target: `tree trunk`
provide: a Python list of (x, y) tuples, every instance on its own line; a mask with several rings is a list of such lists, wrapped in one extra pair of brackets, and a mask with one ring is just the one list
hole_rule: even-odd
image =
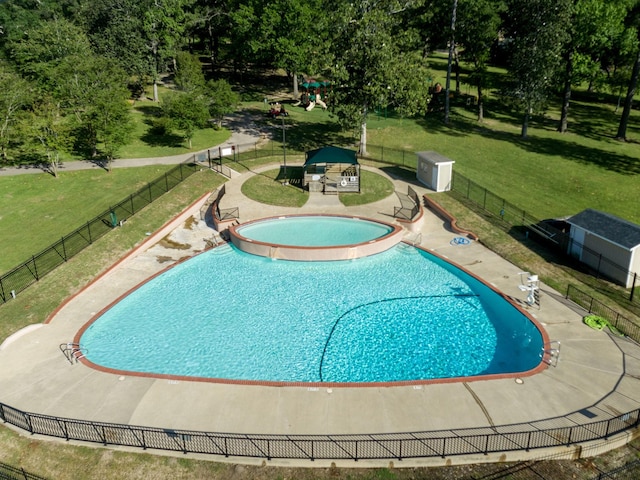
[(447, 72), (445, 94), (445, 110), (444, 123), (448, 125), (450, 118), (450, 98), (449, 100), (450, 90), (451, 70), (454, 51), (455, 45), (455, 29), (457, 10), (457, 5), (458, 1), (454, 0), (451, 21), (451, 36), (449, 42), (449, 51), (447, 67)]
[(633, 100), (637, 85), (640, 72), (640, 49), (638, 50), (634, 64), (628, 88), (627, 95), (625, 99), (624, 106), (619, 125), (618, 131), (616, 135), (616, 139), (621, 140), (626, 140), (626, 133)]
[(454, 65), (455, 79), (456, 85), (455, 89), (456, 95), (460, 95), (461, 90), (460, 89), (460, 66), (458, 53), (456, 48), (454, 54)]
[(360, 144), (360, 148), (359, 150), (361, 155), (366, 155), (367, 153), (366, 144), (367, 146), (367, 130), (366, 121), (362, 123), (361, 127)]
[(478, 122), (483, 122), (484, 119), (483, 114), (483, 93), (482, 86), (481, 82), (478, 82), (477, 89), (478, 114), (478, 119), (477, 117)]
[(47, 154), (49, 158), (52, 172), (54, 178), (58, 178), (58, 171), (59, 155), (56, 151), (53, 155), (53, 159), (49, 153), (47, 153)]
[(557, 131), (564, 134), (568, 128), (568, 115), (572, 90), (571, 84), (571, 80), (573, 72), (573, 54), (571, 50), (569, 50), (566, 57), (566, 62), (565, 81), (562, 105), (561, 114)]
[(524, 117), (524, 118), (521, 131), (521, 138), (526, 138), (528, 133), (528, 124), (530, 115), (530, 111), (528, 107)]
[(298, 76), (297, 72), (293, 72), (293, 93), (294, 99), (297, 99), (299, 95), (298, 82)]

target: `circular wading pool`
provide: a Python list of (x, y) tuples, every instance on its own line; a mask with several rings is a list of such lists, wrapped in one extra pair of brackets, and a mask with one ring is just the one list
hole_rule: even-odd
[(330, 215), (292, 215), (261, 219), (230, 227), (229, 231), (231, 240), (236, 247), (245, 252), (270, 258), (301, 261), (325, 261), (355, 259), (379, 253), (388, 249), (402, 241), (403, 232), (401, 227), (394, 225), (359, 217)]

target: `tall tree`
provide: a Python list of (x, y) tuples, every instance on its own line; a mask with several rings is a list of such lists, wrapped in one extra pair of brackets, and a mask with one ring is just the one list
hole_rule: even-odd
[(571, 18), (567, 30), (569, 37), (564, 49), (563, 60), (565, 65), (564, 74), (563, 98), (560, 118), (557, 130), (562, 133), (566, 132), (568, 128), (568, 115), (573, 84), (593, 78), (593, 71), (599, 69), (600, 57), (620, 34), (626, 12), (626, 0), (619, 1), (603, 0), (574, 0), (571, 11)]
[(179, 89), (186, 91), (192, 91), (204, 88), (205, 82), (205, 78), (199, 58), (196, 56), (184, 51), (176, 52), (176, 70), (174, 74), (174, 82)]
[(353, 2), (341, 1), (337, 7), (325, 10), (330, 16), (329, 21), (334, 32), (334, 38), (330, 41), (332, 58), (330, 76), (336, 86), (329, 107), (331, 112), (337, 115), (339, 122), (345, 127), (360, 131), (360, 152), (366, 155), (367, 141), (367, 118), (371, 108), (393, 106), (401, 108), (404, 114), (411, 115), (419, 111), (425, 111), (428, 102), (427, 81), (428, 75), (419, 56), (414, 54), (415, 38), (408, 38), (411, 32), (403, 27), (401, 14), (406, 6), (393, 0), (383, 0), (376, 2), (358, 0)]
[(69, 1), (65, 0), (13, 0), (0, 2), (0, 29), (3, 33), (0, 36), (0, 44), (3, 48), (8, 44), (20, 40), (26, 32), (36, 27), (41, 23), (52, 20), (56, 18), (70, 18), (67, 14)]
[(323, 63), (322, 50), (318, 47), (326, 41), (322, 36), (319, 26), (323, 24), (319, 17), (322, 13), (320, 0), (271, 0), (265, 3), (264, 9), (260, 15), (259, 32), (260, 41), (259, 45), (264, 52), (262, 57), (272, 62), (275, 67), (284, 69), (293, 83), (293, 96), (298, 97), (298, 73), (303, 72), (313, 74), (318, 71)]
[(633, 6), (629, 11), (626, 22), (631, 29), (635, 30), (636, 36), (636, 40), (635, 45), (636, 51), (634, 59), (632, 72), (629, 81), (622, 114), (620, 120), (617, 133), (616, 138), (620, 140), (626, 140), (626, 133), (633, 102), (637, 87), (638, 81), (640, 77), (640, 1), (635, 0)]
[(22, 37), (10, 43), (8, 47), (11, 58), (15, 63), (21, 74), (47, 85), (53, 70), (66, 58), (72, 56), (83, 57), (92, 55), (89, 40), (82, 29), (65, 19), (54, 19), (49, 21), (43, 22), (24, 32)]
[(111, 165), (119, 150), (123, 146), (128, 142), (131, 136), (131, 125), (132, 125), (129, 106), (123, 98), (125, 92), (121, 92), (120, 98), (113, 96), (114, 91), (104, 91), (94, 101), (88, 116), (93, 127), (96, 133), (96, 139), (101, 145), (101, 151), (105, 158), (107, 166), (107, 171), (111, 172)]
[(191, 21), (189, 27), (192, 33), (202, 39), (208, 53), (210, 60), (212, 72), (220, 59), (220, 47), (223, 38), (229, 35), (231, 28), (230, 18), (232, 9), (232, 0), (196, 0), (194, 7), (194, 13), (191, 17)]
[(33, 87), (25, 80), (15, 73), (11, 72), (6, 66), (0, 64), (0, 163), (8, 163), (8, 150), (13, 138), (13, 129), (18, 120), (19, 113), (28, 105), (31, 100)]
[(153, 101), (159, 101), (158, 92), (159, 75), (165, 70), (167, 59), (174, 58), (186, 28), (185, 11), (193, 0), (145, 0), (145, 10), (143, 20), (143, 29), (151, 56), (151, 73), (153, 85)]
[[(54, 72), (52, 79), (55, 85), (54, 92), (55, 97), (67, 114), (73, 115), (76, 130), (77, 146), (93, 157), (97, 156), (101, 132), (104, 127), (104, 117), (112, 117), (112, 111), (122, 111), (121, 105), (125, 105), (129, 95), (126, 85), (127, 75), (113, 60), (93, 55), (86, 57), (68, 56)], [(106, 103), (113, 103), (112, 107), (107, 108)], [(124, 116), (119, 120), (125, 122)]]
[(30, 113), (25, 119), (29, 135), (37, 153), (43, 154), (50, 171), (55, 178), (58, 178), (58, 170), (60, 162), (60, 154), (72, 151), (74, 141), (73, 132), (68, 120), (62, 114), (59, 102), (50, 97), (44, 97), (36, 104)]
[(150, 78), (151, 70), (151, 61), (150, 52), (143, 28), (143, 22), (147, 2), (138, 0), (93, 0), (84, 2), (77, 16), (80, 23), (89, 36), (94, 52), (99, 55), (115, 60), (131, 77), (131, 82), (140, 84), (144, 83), (145, 78)]
[(189, 150), (192, 148), (192, 140), (193, 136), (198, 129), (205, 127), (209, 118), (209, 114), (206, 97), (200, 91), (194, 91), (190, 92), (171, 92), (163, 98), (163, 112), (170, 120), (170, 125), (182, 131), (187, 142)]
[(208, 109), (210, 117), (215, 120), (218, 128), (221, 128), (224, 115), (234, 112), (240, 102), (240, 96), (232, 90), (228, 82), (222, 79), (216, 81), (210, 80), (206, 86), (206, 94), (208, 98)]
[(458, 17), (457, 40), (461, 48), (461, 58), (472, 64), (473, 68), (470, 79), (477, 89), (477, 103), (478, 121), (482, 122), (484, 117), (484, 90), (487, 80), (487, 69), (490, 58), (492, 45), (498, 40), (499, 31), (501, 27), (501, 20), (500, 15), (507, 8), (503, 0), (460, 0), (458, 8)]
[(567, 37), (566, 32), (572, 0), (508, 0), (508, 18), (506, 32), (511, 41), (511, 48), (509, 62), (509, 69), (512, 85), (509, 93), (523, 114), (521, 135), (524, 139), (527, 135), (530, 116), (533, 112), (540, 111), (546, 104), (550, 89), (558, 75), (561, 56)]

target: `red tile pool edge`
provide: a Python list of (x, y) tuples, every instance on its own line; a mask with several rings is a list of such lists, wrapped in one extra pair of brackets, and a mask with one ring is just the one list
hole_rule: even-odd
[[(211, 383), (235, 385), (248, 385), (278, 387), (335, 388), (399, 387), (404, 386), (456, 383), (464, 383), (485, 380), (494, 380), (527, 377), (540, 373), (548, 367), (549, 356), (545, 353), (537, 367), (523, 372), (432, 379), (390, 382), (355, 382), (351, 383), (333, 382), (287, 382), (243, 380), (185, 376), (166, 374), (158, 374), (114, 369), (95, 364), (84, 357), (78, 359), (86, 366), (105, 373), (126, 376), (164, 379), (176, 381), (206, 382)], [(502, 292), (484, 281), (479, 277), (463, 267), (441, 256), (434, 252), (420, 247), (417, 247), (447, 262), (481, 282), (511, 304), (522, 314), (527, 317), (541, 333), (543, 340), (543, 352), (550, 350), (550, 341), (547, 333), (539, 322)], [(185, 258), (165, 268), (146, 279), (120, 296), (93, 316), (88, 322), (84, 324), (74, 337), (73, 342), (79, 344), (83, 334), (96, 320), (114, 305), (140, 287), (177, 265), (189, 259)]]

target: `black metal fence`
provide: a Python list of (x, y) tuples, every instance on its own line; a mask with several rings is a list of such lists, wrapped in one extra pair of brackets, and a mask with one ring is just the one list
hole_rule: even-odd
[(378, 434), (330, 435), (269, 435), (217, 433), (136, 426), (78, 420), (24, 412), (0, 402), (0, 417), (3, 421), (28, 432), (71, 440), (140, 448), (226, 456), (277, 459), (335, 460), (398, 459), (459, 456), (512, 451), (527, 451), (535, 449), (572, 445), (597, 440), (605, 440), (614, 435), (638, 427), (640, 423), (640, 409), (605, 420), (582, 425), (560, 426), (553, 428), (536, 429), (532, 424), (524, 424), (442, 431)]
[[(521, 228), (526, 236), (536, 236), (555, 251), (575, 261), (573, 268), (586, 270), (597, 278), (606, 278), (614, 280), (618, 283), (631, 284), (629, 301), (640, 302), (640, 296), (634, 295), (635, 289), (640, 283), (640, 279), (636, 273), (629, 271), (628, 267), (622, 266), (598, 252), (572, 239), (568, 233), (555, 226), (553, 222), (542, 221), (483, 187), (460, 174), (454, 171), (453, 175), (451, 192), (455, 195), (463, 198), (502, 222), (505, 227)], [(582, 251), (582, 261), (578, 262), (571, 254), (576, 251)]]
[(181, 163), (139, 190), (87, 222), (83, 225), (10, 271), (0, 276), (0, 302), (5, 303), (50, 272), (71, 258), (142, 209), (170, 190), (197, 171), (199, 167), (194, 163), (195, 157), (189, 162)]
[(635, 341), (640, 343), (640, 325), (579, 289), (572, 285), (568, 285), (566, 297), (589, 312), (605, 318), (611, 322), (613, 326)]
[(396, 165), (414, 169), (414, 171), (417, 167), (417, 157), (416, 152), (375, 145), (367, 144), (366, 153), (360, 152), (358, 154), (359, 158), (364, 159), (372, 160), (384, 163)]

